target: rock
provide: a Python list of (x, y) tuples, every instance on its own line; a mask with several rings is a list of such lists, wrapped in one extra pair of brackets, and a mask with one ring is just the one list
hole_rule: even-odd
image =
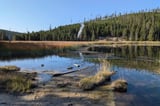
[(73, 67), (69, 67), (66, 69), (70, 70), (74, 68)]
[(1, 66), (0, 69), (1, 72), (13, 72), (20, 71), (20, 68), (16, 66)]
[(41, 67), (44, 67), (44, 64), (41, 64)]
[(121, 92), (126, 92), (127, 90), (127, 85), (128, 85), (126, 80), (120, 79), (117, 80), (112, 82), (111, 85), (111, 89), (112, 87), (114, 91)]

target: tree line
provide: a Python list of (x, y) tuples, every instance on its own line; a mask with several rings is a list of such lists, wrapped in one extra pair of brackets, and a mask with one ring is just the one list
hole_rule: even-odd
[[(143, 11), (137, 13), (125, 14), (112, 14), (111, 16), (99, 17), (93, 20), (88, 21), (84, 22), (85, 27), (84, 28), (81, 34), (80, 38), (77, 38), (77, 35), (80, 28), (81, 24), (78, 23), (76, 24), (61, 26), (58, 27), (53, 29), (51, 28), (47, 31), (31, 32), (14, 34), (14, 37), (12, 37), (12, 40), (24, 40), (49, 41), (63, 41), (61, 40), (68, 41), (74, 41), (78, 40), (87, 41), (93, 41), (101, 39), (116, 38), (116, 40), (121, 39), (121, 40), (138, 41), (160, 41), (160, 20), (159, 22), (160, 16), (160, 10), (158, 9), (153, 9), (155, 10)], [(0, 32), (0, 39), (2, 40), (6, 40), (7, 38), (4, 33)]]

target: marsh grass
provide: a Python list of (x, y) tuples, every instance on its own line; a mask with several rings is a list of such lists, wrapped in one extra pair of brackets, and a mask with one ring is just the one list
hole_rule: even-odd
[(32, 85), (32, 83), (30, 79), (29, 79), (23, 74), (19, 72), (9, 73), (4, 72), (0, 72), (0, 91), (15, 92), (19, 93), (23, 93), (29, 91), (31, 89)]
[(105, 60), (101, 60), (101, 65), (99, 70), (96, 75), (81, 79), (79, 83), (79, 87), (84, 90), (91, 90), (98, 86), (103, 84), (107, 81), (109, 81), (111, 76), (116, 73), (114, 71), (110, 71), (110, 66), (109, 62)]

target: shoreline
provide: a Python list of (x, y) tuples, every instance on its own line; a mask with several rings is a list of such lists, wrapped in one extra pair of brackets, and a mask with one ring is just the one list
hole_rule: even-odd
[[(53, 76), (51, 80), (47, 82), (41, 83), (37, 83), (37, 87), (32, 89), (31, 89), (29, 93), (19, 94), (6, 93), (2, 92), (0, 96), (0, 105), (8, 106), (9, 105), (18, 105), (16, 106), (22, 105), (29, 106), (40, 105), (45, 106), (43, 105), (50, 106), (90, 106), (88, 105), (97, 106), (101, 105), (103, 106), (107, 105), (111, 106), (115, 106), (114, 96), (114, 92), (110, 91), (107, 91), (105, 94), (104, 92), (97, 89), (96, 89), (92, 91), (84, 91), (78, 87), (79, 81), (81, 79), (85, 77), (86, 76), (88, 76), (86, 72), (91, 71), (95, 71), (91, 68), (87, 68), (82, 70), (56, 77)], [(102, 98), (103, 96), (103, 100)]]
[(37, 45), (42, 46), (46, 46), (61, 47), (67, 47), (74, 46), (89, 45), (144, 45), (148, 46), (146, 45), (160, 46), (160, 41), (110, 41), (101, 40), (97, 41), (0, 41), (1, 44), (19, 44), (23, 45), (32, 44), (39, 46)]

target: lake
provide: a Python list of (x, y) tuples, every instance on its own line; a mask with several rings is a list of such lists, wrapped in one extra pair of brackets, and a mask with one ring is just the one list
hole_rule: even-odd
[[(160, 46), (135, 46), (137, 45), (131, 46), (117, 46), (93, 45), (87, 48), (87, 52), (75, 51), (76, 50), (58, 49), (60, 50), (55, 49), (29, 50), (21, 50), (7, 49), (0, 47), (0, 66), (7, 65), (15, 65), (22, 68), (22, 70), (35, 71), (39, 73), (42, 73), (46, 71), (63, 72), (69, 71), (69, 68), (73, 68), (70, 70), (77, 70), (82, 69), (86, 67), (96, 67), (96, 71), (100, 68), (100, 63), (96, 60), (100, 59), (104, 59), (109, 62), (111, 66), (111, 70), (117, 71), (117, 74), (112, 77), (112, 81), (120, 78), (127, 80), (128, 84), (128, 89), (127, 93), (115, 93), (116, 97), (115, 102), (117, 106), (159, 106), (160, 104)], [(50, 79), (44, 74), (40, 74), (40, 77), (44, 77)], [(76, 64), (80, 65), (80, 67), (76, 67)]]
[(105, 57), (110, 63), (112, 65), (112, 69), (118, 73), (116, 75), (112, 77), (112, 81), (113, 80), (120, 78), (127, 80), (128, 84), (128, 89), (127, 93), (116, 93), (116, 105), (119, 106), (159, 106), (160, 104), (160, 46), (120, 46), (114, 47), (98, 46), (94, 46), (88, 49), (91, 51), (95, 51), (99, 53), (98, 55), (102, 55), (98, 57), (101, 57), (103, 54), (103, 58)]

